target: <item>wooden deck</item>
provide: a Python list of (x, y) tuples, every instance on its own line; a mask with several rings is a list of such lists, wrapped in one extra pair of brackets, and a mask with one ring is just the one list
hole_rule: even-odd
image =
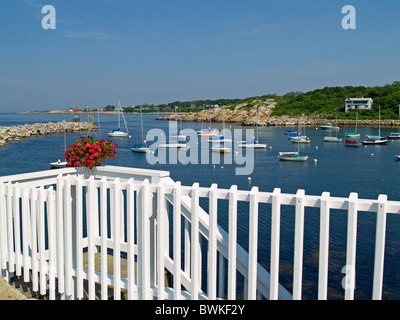
[[(50, 300), (48, 295), (41, 295), (37, 292), (31, 291), (32, 283), (30, 282), (25, 283), (22, 277), (16, 277), (11, 278), (10, 285), (25, 296), (27, 299)], [(107, 274), (113, 274), (114, 272), (113, 255), (107, 254)], [(127, 259), (121, 257), (120, 263), (121, 265), (121, 277), (126, 279), (127, 275)], [(101, 272), (101, 253), (96, 251), (95, 256), (95, 272)], [(101, 300), (101, 288), (100, 284), (96, 283), (95, 287), (96, 293), (96, 300)], [(86, 251), (83, 255), (83, 269), (88, 269), (88, 254)], [(84, 300), (87, 300), (89, 296), (88, 291), (88, 281), (84, 279), (84, 291), (85, 295)], [(108, 292), (108, 299), (113, 300), (113, 287), (109, 285)], [(124, 288), (121, 291), (121, 300), (127, 300), (127, 292)], [(169, 278), (166, 273), (165, 281), (165, 285), (168, 286), (168, 280)], [(56, 299), (61, 299), (61, 295), (58, 293)], [(135, 265), (135, 280), (136, 278), (136, 267)]]

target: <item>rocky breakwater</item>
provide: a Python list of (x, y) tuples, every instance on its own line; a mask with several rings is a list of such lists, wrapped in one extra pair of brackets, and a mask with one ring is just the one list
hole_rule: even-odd
[(53, 122), (46, 123), (42, 123), (28, 124), (12, 126), (0, 126), (0, 147), (5, 145), (7, 142), (16, 141), (21, 141), (24, 139), (37, 136), (69, 133), (73, 133), (85, 131), (92, 131), (98, 128), (91, 123), (85, 122), (71, 122), (61, 121), (63, 122), (51, 123)]

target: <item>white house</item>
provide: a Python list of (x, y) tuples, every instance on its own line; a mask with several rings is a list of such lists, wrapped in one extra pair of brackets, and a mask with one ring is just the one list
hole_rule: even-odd
[(347, 98), (345, 102), (345, 111), (346, 113), (350, 112), (354, 112), (360, 110), (372, 110), (373, 103), (373, 99), (371, 98)]

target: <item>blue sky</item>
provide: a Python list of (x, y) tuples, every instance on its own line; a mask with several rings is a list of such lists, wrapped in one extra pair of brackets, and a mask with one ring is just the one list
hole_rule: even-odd
[[(0, 0), (0, 112), (15, 111), (61, 109), (72, 107), (100, 107), (120, 101), (123, 106), (147, 103), (154, 104), (201, 99), (241, 98), (272, 93), (282, 94), (292, 91), (307, 91), (328, 86), (360, 85), (367, 86), (382, 85), (399, 80), (400, 69), (399, 58), (400, 2), (393, 0), (378, 1), (364, 0), (345, 1), (311, 0), (200, 0)], [(56, 8), (56, 30), (43, 30), (41, 23), (43, 18), (42, 7), (49, 4)], [(356, 30), (342, 29), (342, 7), (349, 4), (356, 8)]]

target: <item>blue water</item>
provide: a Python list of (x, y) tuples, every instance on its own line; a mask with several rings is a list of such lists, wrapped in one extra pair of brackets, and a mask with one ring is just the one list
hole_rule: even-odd
[[(357, 192), (360, 198), (377, 199), (380, 194), (386, 194), (389, 200), (400, 201), (400, 189), (398, 185), (400, 169), (400, 161), (396, 161), (395, 155), (400, 154), (400, 140), (390, 140), (387, 145), (353, 148), (345, 147), (343, 143), (325, 143), (322, 137), (328, 133), (314, 127), (306, 128), (306, 135), (311, 138), (311, 144), (300, 145), (300, 152), (310, 155), (306, 163), (298, 163), (279, 161), (276, 154), (280, 151), (295, 151), (298, 146), (289, 142), (282, 127), (259, 127), (259, 141), (268, 145), (267, 150), (255, 150), (254, 170), (251, 175), (252, 181), (248, 182), (248, 175), (242, 176), (235, 175), (236, 164), (215, 164), (161, 164), (151, 165), (146, 160), (146, 155), (131, 152), (132, 144), (141, 142), (139, 115), (124, 115), (133, 138), (121, 138), (113, 140), (118, 144), (117, 157), (102, 164), (165, 170), (170, 171), (171, 178), (185, 185), (192, 185), (195, 181), (205, 188), (216, 182), (220, 188), (229, 189), (232, 184), (238, 185), (238, 189), (248, 190), (257, 185), (261, 191), (270, 192), (279, 187), (283, 193), (295, 193), (299, 189), (304, 189), (307, 195), (320, 195), (325, 191), (336, 197), (348, 197), (351, 192)], [(17, 142), (7, 143), (0, 151), (0, 176), (49, 169), (49, 163), (63, 158), (64, 148), (64, 135), (53, 135), (32, 138)], [(373, 261), (375, 238), (375, 216), (369, 213), (359, 212), (355, 299), (370, 299), (372, 294)], [(340, 272), (345, 264), (347, 220), (345, 212), (332, 210), (330, 223), (329, 290), (328, 299), (342, 299), (344, 292), (340, 284), (345, 274)], [(303, 294), (305, 298), (313, 299), (317, 298), (319, 234), (319, 210), (307, 208), (305, 217)], [(388, 299), (400, 299), (400, 254), (398, 247), (400, 240), (400, 221), (398, 215), (388, 215), (383, 298)], [(280, 280), (291, 292), (293, 254), (294, 208), (282, 207), (281, 230)], [(0, 115), (0, 126), (7, 126), (29, 123), (72, 120), (73, 115), (57, 114), (4, 114)], [(270, 205), (260, 204), (259, 245), (259, 261), (269, 270)], [(239, 203), (239, 240), (246, 249), (248, 236), (248, 204)], [(104, 139), (108, 139), (107, 132), (116, 127), (117, 115), (100, 115), (101, 130), (96, 134)], [(154, 128), (161, 128), (168, 134), (168, 121), (155, 120), (156, 115), (143, 115), (144, 133)], [(218, 222), (227, 230), (227, 203), (220, 201)], [(363, 137), (367, 134), (377, 134), (378, 128), (360, 127), (359, 131)], [(202, 123), (182, 123), (182, 128), (201, 129)], [(67, 144), (74, 142), (82, 133), (66, 135)], [(382, 128), (381, 133), (384, 136), (400, 130), (396, 128)], [(225, 124), (233, 129), (246, 129), (240, 125)], [(341, 128), (339, 136), (355, 128)], [(207, 211), (208, 203), (205, 199), (202, 204)], [(80, 115), (81, 120), (86, 121), (88, 115)], [(214, 124), (220, 130), (223, 124)], [(94, 115), (96, 125), (99, 117)]]

